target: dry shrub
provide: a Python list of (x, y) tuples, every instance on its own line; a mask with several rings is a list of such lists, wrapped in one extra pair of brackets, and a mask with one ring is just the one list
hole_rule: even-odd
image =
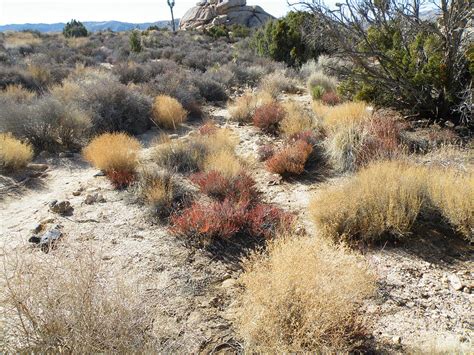
[(324, 124), (329, 130), (336, 129), (341, 126), (346, 126), (352, 124), (357, 124), (370, 118), (371, 114), (364, 102), (349, 102), (334, 106), (327, 106), (317, 102), (312, 105), (315, 113), (322, 119)]
[(11, 49), (28, 46), (37, 45), (41, 43), (42, 41), (41, 37), (31, 32), (26, 32), (20, 31), (22, 32), (12, 32), (8, 34), (5, 38), (4, 45), (6, 49)]
[(321, 96), (321, 100), (323, 104), (330, 106), (335, 106), (341, 103), (341, 98), (334, 92), (326, 92)]
[(307, 81), (307, 83), (308, 91), (311, 92), (314, 88), (318, 86), (322, 88), (325, 92), (332, 92), (336, 91), (337, 85), (337, 80), (334, 78), (324, 74), (322, 71), (318, 71), (311, 74), (311, 75)]
[(24, 168), (32, 160), (33, 156), (33, 150), (30, 144), (24, 143), (18, 140), (8, 133), (0, 133), (0, 166), (1, 170), (11, 171), (15, 171)]
[(152, 113), (153, 121), (159, 126), (168, 129), (175, 129), (182, 123), (186, 120), (188, 114), (181, 104), (176, 99), (166, 95), (160, 95), (155, 98), (153, 105)]
[(126, 187), (133, 181), (138, 163), (138, 157), (141, 146), (138, 140), (124, 133), (105, 133), (96, 137), (83, 150), (83, 157), (95, 167), (105, 172), (114, 185), (118, 188)]
[(255, 112), (253, 116), (253, 124), (260, 129), (265, 132), (271, 134), (275, 134), (278, 132), (280, 123), (284, 118), (286, 114), (285, 109), (279, 104), (275, 102), (266, 104), (258, 108)]
[(188, 201), (192, 199), (191, 193), (181, 184), (180, 184), (175, 176), (167, 172), (163, 172), (158, 170), (147, 167), (139, 168), (137, 181), (134, 187), (134, 191), (141, 201), (150, 207), (152, 214), (157, 216), (161, 219), (167, 218), (174, 212), (186, 205)]
[(36, 93), (27, 89), (24, 88), (20, 85), (8, 85), (1, 93), (4, 99), (9, 99), (15, 102), (20, 103), (31, 101), (33, 100), (36, 95)]
[(257, 152), (258, 154), (259, 161), (264, 162), (262, 161), (266, 161), (269, 159), (275, 154), (275, 150), (273, 145), (271, 144), (266, 144), (264, 145), (259, 147)]
[(9, 353), (69, 353), (73, 354), (96, 353), (133, 353), (151, 350), (152, 338), (150, 332), (152, 320), (149, 316), (148, 307), (130, 279), (126, 281), (119, 273), (114, 274), (106, 272), (100, 254), (92, 249), (76, 246), (66, 251), (54, 250), (47, 254), (39, 252), (23, 254), (9, 252), (5, 254), (1, 293), (1, 304), (3, 315), (3, 350)]
[(220, 172), (216, 171), (212, 171), (205, 173), (199, 173), (191, 176), (191, 181), (199, 186), (200, 190), (208, 196), (221, 201), (228, 199), (237, 201), (241, 199), (247, 200), (251, 202), (257, 200), (259, 195), (255, 185), (256, 185), (255, 181), (248, 175), (242, 171), (236, 176), (226, 176)]
[(265, 92), (272, 96), (273, 98), (277, 98), (281, 93), (295, 93), (298, 91), (297, 84), (295, 80), (287, 77), (284, 72), (280, 71), (275, 72), (265, 76), (261, 79), (260, 86), (261, 91)]
[(474, 205), (474, 180), (472, 174), (458, 176), (455, 172), (429, 168), (402, 162), (393, 161), (375, 163), (362, 170), (352, 179), (343, 185), (329, 188), (314, 199), (310, 206), (310, 213), (318, 228), (326, 235), (338, 240), (353, 242), (375, 242), (389, 236), (400, 238), (409, 236), (413, 226), (421, 213), (426, 214), (436, 212), (443, 216), (449, 223), (469, 240), (473, 240), (474, 219), (472, 213)]
[(270, 172), (284, 176), (293, 175), (299, 175), (303, 173), (305, 169), (305, 165), (313, 150), (312, 145), (302, 140), (296, 142), (289, 145), (282, 150), (274, 154), (266, 163), (267, 168)]
[(364, 331), (364, 323), (360, 310), (360, 303), (374, 293), (375, 287), (374, 277), (369, 271), (369, 267), (362, 257), (340, 247), (333, 246), (318, 238), (293, 236), (288, 233), (267, 243), (267, 251), (263, 253), (256, 253), (244, 264), (245, 271), (240, 280), (244, 288), (240, 301), (235, 323), (248, 352), (263, 353), (345, 353), (359, 345), (359, 339)]
[(439, 168), (433, 171), (428, 184), (428, 189), (432, 205), (436, 208), (445, 219), (460, 233), (467, 239), (474, 243), (474, 173), (471, 172), (462, 174), (453, 170)]
[(302, 106), (293, 101), (290, 101), (283, 104), (286, 114), (280, 123), (279, 128), (281, 133), (286, 137), (290, 137), (295, 135), (301, 132), (306, 131), (312, 130), (315, 126), (313, 119), (304, 109)]
[(220, 173), (226, 177), (234, 177), (238, 175), (242, 170), (243, 166), (240, 160), (233, 151), (225, 150), (220, 150), (210, 154), (206, 159), (204, 167), (205, 172), (216, 171)]
[(229, 105), (229, 113), (232, 120), (238, 122), (243, 123), (247, 123), (251, 122), (256, 109), (261, 106), (269, 103), (273, 102), (273, 98), (268, 93), (264, 92), (260, 92), (256, 94), (251, 93), (247, 93), (237, 98), (233, 104)]
[(245, 243), (250, 237), (253, 243), (274, 237), (278, 231), (290, 228), (294, 220), (294, 216), (274, 206), (258, 203), (251, 203), (248, 199), (242, 198), (237, 199), (227, 198), (222, 201), (218, 201), (210, 203), (203, 203), (197, 202), (182, 212), (171, 217), (172, 233), (182, 238), (191, 246), (208, 247), (216, 243), (224, 241), (241, 242)]

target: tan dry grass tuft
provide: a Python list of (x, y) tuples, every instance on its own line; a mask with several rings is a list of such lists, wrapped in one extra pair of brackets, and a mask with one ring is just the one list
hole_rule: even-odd
[(271, 95), (265, 92), (260, 92), (255, 94), (250, 92), (248, 92), (243, 95), (237, 98), (233, 104), (229, 105), (229, 113), (232, 120), (237, 122), (244, 123), (251, 123), (253, 115), (258, 107), (273, 102)]
[(280, 132), (286, 137), (291, 137), (297, 134), (305, 131), (309, 131), (315, 128), (315, 123), (313, 119), (308, 112), (305, 111), (303, 107), (294, 101), (289, 101), (285, 103), (284, 102), (283, 106), (286, 112), (286, 115), (280, 123), (279, 128)]
[(326, 93), (328, 92), (332, 92), (336, 91), (337, 85), (337, 80), (334, 78), (325, 74), (321, 71), (317, 71), (313, 73), (310, 76), (307, 81), (307, 86), (308, 90), (311, 94), (312, 89), (318, 86), (322, 88)]
[(152, 113), (153, 121), (159, 126), (168, 129), (175, 129), (187, 119), (188, 112), (184, 109), (182, 105), (175, 99), (169, 96), (164, 95), (160, 95), (155, 98), (153, 105)]
[(13, 32), (7, 34), (5, 40), (4, 45), (6, 49), (12, 49), (24, 46), (27, 46), (39, 44), (42, 42), (42, 39), (36, 35), (30, 32)]
[(119, 273), (106, 272), (99, 253), (94, 249), (80, 246), (65, 250), (54, 250), (47, 254), (23, 250), (21, 254), (10, 251), (4, 254), (4, 264), (0, 290), (3, 321), (3, 350), (9, 353), (69, 353), (73, 354), (96, 353), (133, 353), (146, 351), (151, 349), (152, 338), (149, 332), (151, 324), (147, 306), (133, 282), (121, 277)]
[(36, 95), (35, 93), (24, 88), (20, 85), (8, 85), (1, 93), (4, 98), (12, 99), (14, 101), (19, 103), (31, 101)]
[(412, 227), (421, 213), (426, 214), (436, 212), (441, 215), (468, 240), (473, 241), (474, 215), (474, 180), (472, 174), (460, 175), (452, 171), (429, 168), (406, 162), (394, 161), (384, 161), (373, 164), (362, 170), (353, 178), (341, 186), (331, 187), (319, 194), (311, 203), (309, 209), (314, 222), (323, 234), (336, 240), (351, 242), (374, 242), (388, 236), (402, 238), (410, 235)]
[(318, 116), (318, 117), (323, 119), (323, 123), (329, 130), (336, 129), (341, 126), (345, 126), (353, 124), (357, 124), (365, 121), (370, 118), (371, 114), (364, 102), (349, 102), (334, 106), (327, 106), (317, 102), (312, 105), (314, 111)]
[(221, 150), (210, 154), (207, 158), (205, 164), (204, 170), (207, 172), (216, 171), (220, 173), (225, 177), (229, 178), (233, 178), (239, 175), (243, 168), (243, 166), (241, 162), (238, 158), (233, 151), (225, 150)]
[(260, 86), (260, 90), (270, 95), (274, 98), (276, 98), (282, 93), (295, 93), (298, 91), (297, 84), (295, 80), (287, 77), (284, 71), (279, 71), (268, 74), (261, 79)]
[(141, 146), (138, 140), (124, 133), (105, 133), (96, 137), (83, 150), (84, 158), (94, 166), (99, 169), (105, 172), (134, 172), (138, 164), (138, 156)]
[(15, 171), (24, 168), (32, 160), (33, 156), (33, 150), (30, 144), (24, 143), (15, 138), (9, 133), (0, 133), (0, 169), (10, 171)]
[(312, 352), (321, 353), (346, 352), (358, 344), (358, 337), (364, 332), (364, 324), (359, 308), (361, 302), (372, 295), (375, 289), (374, 278), (363, 258), (341, 247), (336, 247), (321, 239), (307, 236), (302, 237), (287, 235), (278, 238), (269, 243), (267, 253), (254, 254), (244, 265), (245, 271), (240, 280), (244, 290), (236, 317), (236, 326), (245, 343), (248, 352), (267, 353), (281, 353)]

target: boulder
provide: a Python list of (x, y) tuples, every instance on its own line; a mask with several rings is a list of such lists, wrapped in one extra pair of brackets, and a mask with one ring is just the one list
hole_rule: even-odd
[(195, 6), (187, 11), (180, 21), (180, 29), (198, 29), (209, 28), (218, 25), (241, 25), (251, 27), (259, 27), (269, 20), (274, 19), (274, 17), (266, 12), (259, 6), (246, 6), (246, 0), (201, 0)]

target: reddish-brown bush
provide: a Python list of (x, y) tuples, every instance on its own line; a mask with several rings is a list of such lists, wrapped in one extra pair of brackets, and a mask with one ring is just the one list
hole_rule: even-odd
[(333, 106), (337, 105), (341, 103), (341, 99), (340, 98), (336, 93), (331, 91), (332, 92), (326, 92), (322, 95), (321, 100), (324, 104), (329, 106)]
[(302, 140), (300, 140), (278, 152), (270, 159), (266, 163), (267, 168), (270, 172), (282, 175), (298, 175), (303, 173), (305, 168), (306, 163), (313, 150), (312, 145)]
[(259, 161), (266, 161), (271, 158), (274, 154), (275, 153), (274, 148), (275, 147), (271, 144), (266, 144), (264, 145), (259, 147), (258, 150), (258, 155)]
[(135, 181), (136, 177), (136, 175), (134, 171), (120, 171), (112, 170), (106, 172), (106, 175), (112, 184), (116, 189), (123, 189), (127, 187), (133, 182)]
[(267, 204), (259, 203), (247, 213), (248, 230), (250, 235), (254, 237), (269, 239), (275, 236), (277, 232), (284, 230), (289, 230), (294, 220), (294, 215), (291, 214), (277, 207)]
[(295, 142), (300, 141), (304, 141), (309, 144), (313, 146), (317, 144), (318, 138), (314, 132), (310, 130), (300, 132), (291, 136), (290, 139)]
[(256, 109), (253, 118), (253, 124), (264, 132), (272, 134), (276, 134), (279, 128), (279, 124), (283, 119), (285, 117), (286, 113), (283, 107), (279, 103), (274, 102), (262, 106)]
[(215, 123), (211, 121), (208, 121), (202, 125), (199, 129), (199, 133), (202, 135), (211, 135), (217, 132), (218, 128)]
[(258, 192), (255, 186), (255, 181), (249, 176), (243, 172), (234, 177), (227, 177), (217, 171), (211, 171), (207, 173), (198, 173), (191, 176), (191, 181), (200, 187), (200, 190), (207, 195), (221, 201), (227, 199), (235, 201), (246, 200), (251, 202), (258, 200)]

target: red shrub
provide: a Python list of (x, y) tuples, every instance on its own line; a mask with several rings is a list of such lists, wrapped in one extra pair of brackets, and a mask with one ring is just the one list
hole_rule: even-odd
[(272, 157), (275, 154), (273, 145), (269, 144), (265, 144), (267, 145), (260, 146), (258, 149), (258, 155), (259, 161), (265, 161)]
[(265, 132), (272, 134), (276, 134), (278, 132), (279, 124), (286, 115), (284, 108), (279, 104), (275, 102), (263, 105), (256, 110), (253, 117), (253, 124)]
[(295, 142), (299, 141), (300, 140), (304, 141), (313, 146), (316, 145), (317, 141), (317, 137), (313, 131), (309, 130), (305, 131), (303, 131), (295, 134), (290, 137), (291, 140)]
[(253, 201), (258, 200), (258, 192), (255, 186), (255, 181), (249, 176), (242, 171), (236, 178), (228, 178), (224, 176), (219, 172), (215, 171), (212, 171), (207, 173), (198, 173), (191, 176), (191, 181), (200, 187), (200, 190), (207, 195), (221, 201), (225, 199), (236, 201), (244, 200)]
[(111, 171), (107, 171), (106, 174), (109, 179), (113, 185), (116, 189), (123, 189), (127, 187), (134, 181), (135, 181), (136, 176), (134, 172), (126, 171), (117, 171), (113, 170)]
[(377, 116), (370, 120), (366, 123), (364, 129), (367, 134), (367, 137), (358, 152), (357, 156), (357, 160), (361, 166), (368, 165), (366, 164), (375, 159), (388, 159), (396, 157), (401, 151), (401, 131), (406, 127), (403, 122), (394, 117), (386, 116)]
[(206, 123), (202, 125), (199, 129), (199, 133), (202, 135), (210, 135), (214, 133), (218, 130), (218, 128), (215, 124), (215, 123), (211, 121), (207, 121)]
[(271, 205), (259, 203), (247, 213), (248, 230), (250, 235), (257, 238), (262, 238), (269, 239), (274, 237), (279, 230), (284, 229), (289, 229), (294, 219), (293, 215), (284, 211), (281, 209)]
[(288, 146), (274, 155), (271, 159), (267, 161), (267, 168), (270, 172), (282, 175), (290, 175), (294, 174), (298, 175), (304, 172), (305, 165), (313, 149), (312, 145), (302, 140), (300, 140)]
[(171, 222), (172, 226), (171, 231), (178, 236), (187, 237), (189, 242), (204, 246), (211, 244), (216, 239), (229, 239), (233, 237), (242, 230), (242, 226), (245, 224), (248, 205), (245, 201), (237, 202), (229, 200), (225, 200), (221, 202), (216, 202), (208, 205), (197, 203), (186, 209), (179, 215), (176, 214), (171, 217)]
[(333, 106), (337, 105), (342, 102), (341, 101), (340, 97), (334, 92), (326, 92), (322, 95), (321, 100), (325, 105)]

